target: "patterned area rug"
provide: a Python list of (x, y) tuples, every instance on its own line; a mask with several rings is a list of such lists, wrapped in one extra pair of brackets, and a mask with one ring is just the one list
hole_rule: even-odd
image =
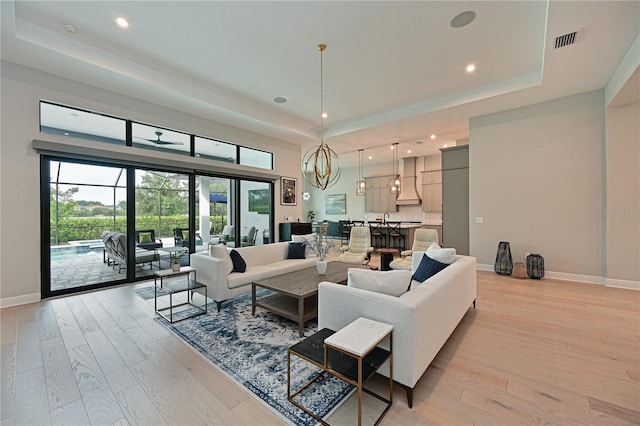
[[(171, 324), (161, 318), (157, 320), (198, 351), (236, 381), (244, 386), (292, 423), (298, 425), (312, 425), (317, 423), (313, 418), (296, 407), (287, 400), (287, 348), (300, 341), (297, 324), (258, 308), (255, 317), (251, 315), (251, 295), (244, 295), (225, 303), (222, 310), (218, 313), (213, 302), (209, 306), (209, 312), (177, 323)], [(295, 398), (304, 406), (323, 418), (333, 410), (352, 390), (352, 386), (330, 375), (326, 374)], [(292, 390), (298, 389), (301, 385), (312, 379), (319, 369), (293, 355), (291, 361)], [(153, 286), (136, 289), (136, 293), (144, 299), (153, 298)], [(305, 335), (309, 336), (317, 331), (317, 323), (311, 322), (306, 324)]]

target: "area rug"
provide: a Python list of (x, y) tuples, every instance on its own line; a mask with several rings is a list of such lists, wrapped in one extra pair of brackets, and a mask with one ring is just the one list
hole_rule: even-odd
[[(258, 308), (254, 317), (251, 313), (251, 295), (243, 295), (225, 303), (218, 313), (214, 303), (209, 304), (209, 313), (191, 318), (172, 324), (161, 318), (156, 319), (164, 326), (168, 328), (237, 382), (244, 386), (264, 402), (292, 423), (298, 425), (312, 425), (318, 422), (292, 404), (287, 399), (287, 348), (301, 341), (296, 323), (267, 312)], [(330, 375), (326, 374), (295, 399), (321, 417), (326, 417), (354, 388), (347, 383)], [(297, 389), (312, 378), (319, 370), (307, 362), (292, 355), (291, 362), (292, 391)], [(153, 286), (136, 289), (136, 293), (144, 299), (153, 298)], [(313, 322), (306, 325), (305, 335), (309, 336), (317, 330), (317, 324)]]

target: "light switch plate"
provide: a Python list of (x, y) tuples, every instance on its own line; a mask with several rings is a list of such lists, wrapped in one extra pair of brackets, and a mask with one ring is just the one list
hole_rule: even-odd
[(476, 224), (482, 224), (483, 222), (483, 217), (476, 217), (475, 220)]

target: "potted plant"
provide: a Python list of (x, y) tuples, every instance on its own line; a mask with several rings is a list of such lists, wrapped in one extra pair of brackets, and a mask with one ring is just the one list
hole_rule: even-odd
[(171, 269), (175, 272), (176, 272), (180, 271), (181, 265), (181, 261), (182, 257), (184, 257), (185, 253), (183, 252), (177, 252), (170, 256), (170, 263)]
[(315, 219), (315, 214), (314, 210), (309, 210), (307, 214), (307, 218), (308, 222), (313, 222)]

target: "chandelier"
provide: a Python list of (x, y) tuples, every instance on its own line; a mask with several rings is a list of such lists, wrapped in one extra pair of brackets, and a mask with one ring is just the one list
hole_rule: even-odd
[(390, 193), (396, 193), (396, 194), (400, 192), (401, 180), (398, 172), (396, 172), (396, 166), (398, 159), (398, 147), (399, 143), (394, 143), (391, 148), (393, 151), (393, 164), (392, 162), (393, 169), (392, 176), (390, 180)]
[(358, 149), (359, 156), (358, 179), (356, 183), (356, 196), (364, 196), (366, 191), (366, 182), (363, 176), (363, 153), (364, 149)]
[(320, 44), (316, 47), (320, 52), (320, 111), (321, 115), (320, 126), (320, 145), (311, 148), (303, 155), (302, 173), (309, 184), (316, 188), (323, 190), (334, 185), (338, 180), (341, 174), (341, 166), (337, 153), (324, 142), (324, 120), (326, 117), (324, 110), (323, 85), (323, 53), (326, 48), (325, 44)]

